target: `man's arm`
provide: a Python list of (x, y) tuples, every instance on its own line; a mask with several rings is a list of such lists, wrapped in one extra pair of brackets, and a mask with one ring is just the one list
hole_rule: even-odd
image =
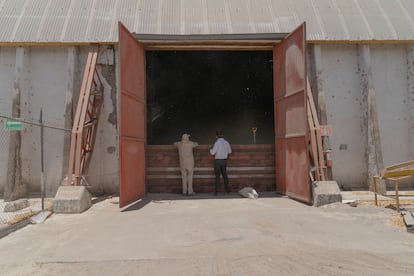
[(213, 148), (210, 149), (210, 153), (211, 155), (215, 155), (217, 151), (217, 143), (215, 143), (213, 147)]
[(231, 148), (230, 143), (227, 142), (227, 149), (228, 147), (227, 151), (228, 149), (228, 154), (231, 154), (232, 153), (232, 149)]

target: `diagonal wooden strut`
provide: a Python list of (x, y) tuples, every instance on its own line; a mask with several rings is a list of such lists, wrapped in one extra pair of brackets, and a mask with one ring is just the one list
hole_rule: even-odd
[(78, 103), (73, 124), (71, 138), (71, 142), (68, 171), (66, 185), (80, 185), (82, 177), (87, 174), (94, 147), (100, 112), (102, 101), (102, 84), (96, 68), (99, 45), (92, 45), (88, 55), (79, 96)]
[(310, 150), (313, 166), (314, 164), (315, 179), (313, 180), (319, 181), (323, 181), (327, 180), (326, 169), (324, 154), (322, 146), (322, 138), (321, 133), (320, 126), (315, 105), (313, 99), (310, 86), (309, 81), (307, 81), (307, 99), (308, 121), (310, 132), (310, 140), (311, 144)]

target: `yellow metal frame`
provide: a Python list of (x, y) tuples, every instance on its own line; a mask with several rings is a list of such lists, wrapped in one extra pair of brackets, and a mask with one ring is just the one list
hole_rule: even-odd
[(393, 181), (395, 190), (395, 197), (396, 201), (397, 211), (400, 212), (399, 195), (399, 181), (405, 179), (409, 177), (414, 177), (414, 160), (405, 162), (386, 167), (382, 172), (380, 176), (374, 176), (373, 179), (374, 187), (375, 201), (375, 205), (378, 205), (377, 192), (377, 180), (381, 179)]

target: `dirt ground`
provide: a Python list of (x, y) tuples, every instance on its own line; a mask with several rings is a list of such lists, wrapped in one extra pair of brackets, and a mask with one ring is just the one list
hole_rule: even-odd
[(315, 208), (284, 197), (269, 195), (256, 200), (241, 198), (236, 195), (215, 197), (208, 195), (198, 195), (194, 197), (152, 195), (147, 198), (122, 210), (118, 208), (118, 198), (108, 198), (96, 203), (87, 212), (72, 215), (54, 214), (42, 224), (28, 226), (0, 240), (0, 270), (2, 275), (414, 275), (414, 234), (407, 233), (405, 228), (396, 222), (399, 216), (393, 209), (362, 204), (352, 207), (348, 204), (337, 203)]

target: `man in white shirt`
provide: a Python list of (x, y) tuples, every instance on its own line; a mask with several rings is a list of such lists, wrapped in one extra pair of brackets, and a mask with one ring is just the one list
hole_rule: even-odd
[(182, 140), (179, 142), (175, 142), (174, 145), (178, 148), (180, 165), (182, 180), (182, 191), (183, 195), (194, 195), (193, 186), (193, 177), (194, 165), (193, 148), (199, 145), (195, 142), (189, 140), (190, 135), (186, 133), (182, 135)]
[(215, 196), (218, 193), (220, 184), (220, 173), (223, 177), (224, 181), (225, 192), (227, 193), (230, 191), (229, 186), (227, 172), (227, 161), (228, 155), (232, 153), (231, 147), (229, 143), (223, 138), (223, 132), (220, 130), (216, 131), (216, 136), (217, 140), (214, 144), (213, 148), (210, 149), (210, 154), (215, 156), (214, 164), (215, 178)]

